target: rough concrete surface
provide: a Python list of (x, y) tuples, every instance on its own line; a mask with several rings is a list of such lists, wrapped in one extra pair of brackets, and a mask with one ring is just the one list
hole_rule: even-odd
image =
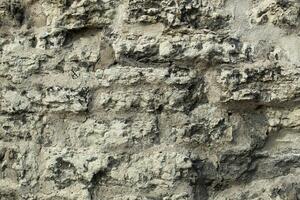
[(300, 200), (300, 0), (0, 0), (0, 200)]

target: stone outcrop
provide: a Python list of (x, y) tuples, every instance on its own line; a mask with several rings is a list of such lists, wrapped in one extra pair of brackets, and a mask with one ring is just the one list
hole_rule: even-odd
[(300, 46), (300, 2), (296, 0), (85, 0), (0, 0), (0, 200), (7, 200), (261, 200), (296, 200), (300, 198)]

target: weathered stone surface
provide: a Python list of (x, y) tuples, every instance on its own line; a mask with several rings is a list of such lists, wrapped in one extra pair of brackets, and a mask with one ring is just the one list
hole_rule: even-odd
[(253, 17), (251, 21), (254, 23), (260, 24), (271, 23), (277, 26), (284, 28), (296, 28), (299, 24), (299, 9), (300, 7), (299, 2), (295, 1), (275, 0), (274, 1), (270, 0), (264, 0), (264, 1), (257, 3), (254, 4), (251, 16)]
[(300, 108), (299, 103), (300, 91), (299, 30), (300, 2), (295, 0), (129, 0), (0, 0), (0, 200), (238, 200), (259, 200), (263, 199), (290, 200), (300, 199)]

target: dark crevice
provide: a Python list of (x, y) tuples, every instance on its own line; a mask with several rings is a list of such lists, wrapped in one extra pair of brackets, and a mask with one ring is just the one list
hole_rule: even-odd
[(97, 172), (93, 175), (89, 184), (89, 188), (88, 189), (90, 196), (91, 200), (96, 200), (101, 199), (98, 195), (98, 190), (101, 186), (109, 177), (109, 173), (112, 169), (113, 167), (117, 167), (120, 163), (120, 161), (113, 158), (114, 157), (109, 157), (108, 166), (104, 169), (102, 169)]

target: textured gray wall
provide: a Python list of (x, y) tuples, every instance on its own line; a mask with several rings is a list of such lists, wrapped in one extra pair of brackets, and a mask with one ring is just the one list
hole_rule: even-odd
[(0, 200), (273, 200), (300, 200), (300, 52), (300, 0), (90, 0), (0, 0)]

